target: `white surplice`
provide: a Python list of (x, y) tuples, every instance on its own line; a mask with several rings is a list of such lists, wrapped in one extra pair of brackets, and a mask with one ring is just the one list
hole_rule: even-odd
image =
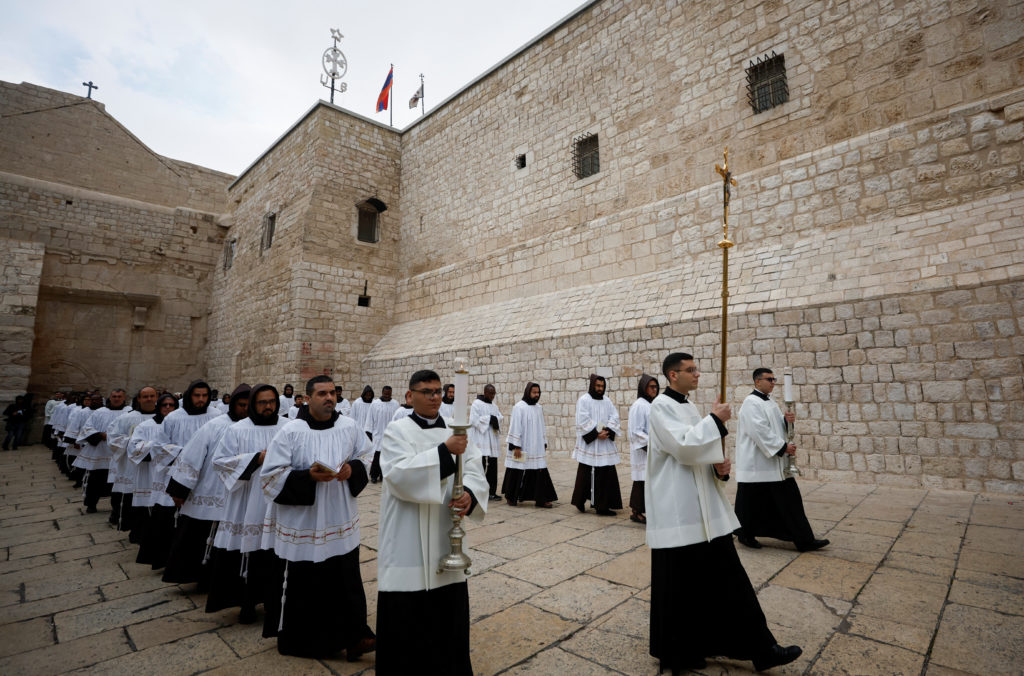
[(181, 514), (196, 519), (210, 521), (218, 521), (223, 513), (225, 505), (225, 488), (213, 467), (212, 456), (222, 436), (233, 422), (229, 416), (225, 414), (216, 417), (200, 427), (184, 446), (171, 467), (170, 478), (191, 490), (180, 510)]
[(351, 416), (351, 412), (352, 406), (346, 399), (342, 398), (337, 403), (335, 407), (335, 411), (344, 416)]
[(80, 453), (80, 449), (76, 448), (76, 444), (80, 445), (78, 441), (80, 435), (81, 429), (88, 417), (94, 411), (87, 407), (77, 407), (69, 416), (65, 434), (66, 447), (65, 454), (70, 457), (74, 458)]
[(413, 412), (413, 408), (406, 408), (400, 406), (394, 413), (391, 421), (393, 422), (409, 415)]
[(649, 418), (651, 403), (641, 397), (636, 400), (629, 409), (627, 427), (630, 446), (631, 478), (635, 481), (645, 481), (649, 438)]
[(85, 440), (94, 434), (105, 433), (111, 422), (124, 413), (131, 410), (127, 405), (119, 410), (112, 410), (105, 406), (92, 412), (84, 422), (79, 433), (82, 448), (73, 465), (88, 470), (108, 469), (110, 465), (111, 450), (107, 439), (101, 439), (95, 445)]
[[(359, 515), (356, 500), (351, 494), (347, 481), (316, 482), (313, 506), (277, 504), (272, 505), (272, 528), (264, 547), (273, 549), (280, 558), (290, 561), (311, 561), (316, 563), (350, 552), (359, 545)], [(268, 449), (260, 476), (263, 492), (270, 501), (280, 495), (292, 470), (309, 470), (315, 460), (335, 469), (346, 462), (362, 463), (368, 475), (372, 451), (365, 433), (349, 418), (340, 415), (331, 428), (325, 429), (311, 429), (306, 420), (291, 420), (275, 435)]]
[(738, 482), (749, 483), (780, 482), (784, 480), (785, 456), (777, 455), (787, 444), (787, 434), (785, 421), (780, 408), (763, 393), (752, 393), (745, 398), (738, 415), (736, 450), (736, 478)]
[(546, 455), (547, 438), (542, 406), (538, 404), (531, 405), (521, 400), (515, 404), (512, 412), (507, 439), (507, 443), (522, 449), (522, 457), (518, 461), (514, 456), (513, 452), (506, 447), (505, 464), (506, 469), (515, 469), (530, 470), (547, 468)]
[[(422, 429), (410, 415), (387, 426), (382, 445), (380, 461), (383, 478), (380, 512), (378, 562), (378, 587), (380, 591), (397, 592), (429, 590), (467, 580), (463, 571), (437, 572), (438, 561), (451, 550), (448, 532), (452, 525), (449, 506), (455, 474), (440, 478), (441, 463), (438, 446), (452, 436), (451, 428)], [(468, 518), (482, 521), (487, 507), (488, 485), (483, 473), (479, 450), (469, 442), (463, 456), (463, 485), (480, 499)]]
[(648, 461), (645, 486), (647, 544), (652, 548), (673, 548), (704, 542), (734, 532), (740, 525), (712, 465), (724, 461), (720, 430), (714, 418), (709, 415), (702, 417), (693, 403), (676, 401), (663, 391), (651, 404)]
[(391, 423), (395, 411), (400, 408), (400, 404), (394, 399), (387, 401), (378, 399), (373, 402), (369, 409), (364, 426), (364, 430), (372, 433), (372, 447), (374, 452), (380, 451), (382, 441), (386, 427)]
[(594, 467), (617, 465), (620, 459), (616, 442), (611, 439), (596, 439), (588, 444), (581, 437), (593, 430), (609, 429), (615, 433), (617, 437), (621, 436), (618, 411), (608, 396), (598, 399), (593, 399), (589, 393), (584, 393), (577, 402), (576, 411), (576, 444), (571, 457), (581, 463)]
[(158, 501), (153, 489), (154, 469), (155, 462), (154, 455), (160, 452), (169, 442), (163, 424), (157, 422), (153, 417), (137, 425), (128, 442), (126, 451), (129, 459), (138, 469), (133, 494), (133, 507), (151, 507), (157, 504), (164, 504), (173, 507), (173, 501), (163, 492), (166, 501)]
[(375, 399), (370, 402), (365, 402), (360, 396), (352, 401), (350, 416), (356, 424), (359, 429), (365, 431), (369, 411), (372, 404), (379, 400)]
[(135, 428), (146, 420), (151, 420), (156, 412), (146, 414), (132, 410), (117, 418), (111, 424), (107, 431), (108, 437), (107, 441), (111, 448), (111, 456), (110, 469), (108, 473), (108, 482), (112, 484), (112, 492), (129, 494), (133, 493), (138, 472), (138, 467), (129, 460), (127, 452), (128, 445)]
[(499, 457), (501, 448), (501, 441), (498, 430), (494, 430), (490, 424), (490, 417), (494, 415), (500, 424), (503, 418), (498, 408), (493, 402), (489, 403), (478, 398), (471, 403), (469, 420), (470, 428), (468, 432), (470, 440), (480, 449), (481, 455), (495, 458)]
[(216, 535), (214, 545), (222, 549), (246, 553), (262, 549), (263, 535), (272, 531), (273, 525), (269, 520), (272, 515), (271, 505), (264, 495), (260, 479), (260, 468), (256, 467), (248, 478), (242, 478), (261, 451), (268, 449), (275, 435), (290, 422), (286, 419), (279, 417), (275, 425), (255, 425), (251, 419), (246, 418), (230, 426), (221, 438), (213, 456), (214, 467), (226, 491), (225, 508)]

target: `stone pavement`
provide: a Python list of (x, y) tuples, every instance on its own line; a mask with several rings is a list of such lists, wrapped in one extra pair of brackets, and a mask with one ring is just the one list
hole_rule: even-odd
[[(739, 552), (778, 640), (803, 646), (804, 656), (777, 673), (925, 674), (929, 675), (1022, 673), (1024, 666), (1024, 516), (1020, 502), (1008, 496), (805, 481), (800, 484), (815, 533), (833, 540), (829, 549), (799, 555), (789, 544), (764, 539), (765, 549)], [(165, 585), (156, 571), (134, 563), (136, 548), (107, 524), (107, 511), (85, 515), (79, 493), (57, 471), (44, 448), (35, 446), (0, 455), (0, 674), (117, 673), (146, 674), (255, 674), (373, 674), (373, 654), (356, 663), (279, 657), (273, 640), (261, 639), (259, 625), (238, 625), (236, 610), (204, 614), (204, 597), (188, 585)], [(484, 524), (470, 528), (467, 538), (474, 564), (470, 585), (473, 661), (477, 674), (655, 674), (658, 665), (647, 653), (649, 558), (642, 527), (627, 520), (628, 509), (615, 518), (580, 513), (568, 503), (576, 463), (556, 458), (551, 471), (561, 500), (552, 511), (493, 502)], [(370, 485), (359, 500), (363, 526), (363, 577), (374, 627), (378, 487)], [(712, 659), (703, 674), (749, 672), (751, 664)], [(628, 496), (629, 464), (619, 466), (624, 496)]]

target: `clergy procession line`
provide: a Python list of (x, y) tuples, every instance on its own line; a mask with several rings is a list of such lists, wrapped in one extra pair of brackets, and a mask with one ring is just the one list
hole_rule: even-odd
[[(504, 418), (494, 403), (495, 386), (487, 384), (470, 407), (468, 436), (451, 433), (455, 390), (430, 369), (411, 375), (402, 406), (386, 385), (377, 399), (370, 385), (350, 404), (329, 375), (309, 379), (304, 394), (266, 384), (240, 385), (220, 401), (205, 381), (195, 381), (179, 396), (144, 386), (128, 404), (125, 391), (56, 394), (46, 407), (44, 439), (61, 471), (82, 487), (86, 512), (97, 512), (100, 498), (110, 496), (110, 523), (139, 545), (137, 561), (162, 572), (165, 583), (195, 583), (207, 596), (207, 613), (238, 606), (241, 624), (257, 622), (256, 605), (264, 604), (263, 637), (276, 637), (280, 654), (325, 658), (343, 652), (351, 662), (374, 650), (378, 674), (443, 673), (471, 674), (468, 588), (463, 571), (439, 571), (437, 563), (448, 551), (452, 511), (477, 521), (485, 517), (488, 501), (497, 499), (498, 458), (504, 450), (505, 473), (500, 492), (511, 507), (527, 500), (547, 509), (558, 499), (547, 468), (547, 441), (539, 383), (529, 382), (513, 409), (502, 449), (499, 436)], [(733, 468), (722, 443), (732, 408), (718, 401), (704, 417), (687, 398), (701, 378), (692, 356), (676, 351), (665, 358), (661, 370), (668, 386), (661, 392), (657, 376), (642, 374), (627, 422), (633, 483), (630, 520), (644, 525), (651, 554), (650, 653), (670, 672), (703, 667), (711, 656), (751, 660), (758, 671), (797, 660), (802, 649), (776, 643), (733, 543), (734, 533), (746, 547), (759, 548), (758, 535), (791, 541), (803, 552), (830, 544), (813, 537), (794, 478), (783, 475), (784, 457), (795, 453), (784, 428), (794, 420), (769, 399), (776, 380), (767, 367), (753, 371), (754, 390), (743, 403), (738, 419), (736, 511), (722, 489)], [(591, 374), (587, 392), (577, 400), (574, 458), (579, 463), (571, 503), (580, 511), (612, 516), (623, 505), (616, 470), (621, 424), (603, 377)], [(377, 628), (371, 631), (359, 564), (360, 528), (356, 498), (370, 481), (382, 483), (379, 530)], [(462, 456), (464, 494), (452, 499), (457, 456)]]

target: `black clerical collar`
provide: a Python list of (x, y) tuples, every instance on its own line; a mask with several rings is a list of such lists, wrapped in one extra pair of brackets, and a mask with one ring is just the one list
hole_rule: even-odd
[(440, 414), (433, 423), (420, 416), (414, 412), (408, 415), (421, 429), (446, 428), (446, 424)]
[(752, 394), (760, 398), (765, 401), (770, 401), (770, 396), (756, 389), (752, 390)]
[(683, 394), (676, 391), (670, 387), (667, 387), (662, 393), (675, 401), (679, 403), (688, 403), (687, 396)]
[(340, 415), (337, 411), (333, 411), (330, 419), (328, 420), (322, 421), (314, 419), (311, 415), (308, 415), (303, 418), (309, 427), (314, 430), (324, 430), (332, 428)]

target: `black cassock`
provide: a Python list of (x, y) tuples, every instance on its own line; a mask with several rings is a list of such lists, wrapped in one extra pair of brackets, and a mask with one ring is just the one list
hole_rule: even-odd
[(664, 667), (685, 668), (706, 657), (723, 656), (740, 660), (750, 660), (770, 649), (777, 643), (768, 626), (753, 588), (736, 552), (730, 533), (710, 541), (680, 547), (651, 549), (652, 571), (650, 622), (650, 654), (659, 659)]
[(735, 504), (735, 512), (742, 527), (736, 533), (748, 537), (767, 537), (794, 542), (798, 547), (812, 543), (815, 539), (804, 510), (802, 499), (796, 480), (791, 477), (782, 481), (768, 482), (738, 482)]

